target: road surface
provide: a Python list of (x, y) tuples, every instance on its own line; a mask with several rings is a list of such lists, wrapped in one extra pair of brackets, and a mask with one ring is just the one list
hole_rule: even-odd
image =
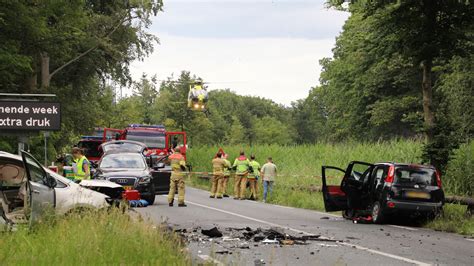
[[(185, 229), (192, 238), (188, 246), (193, 258), (207, 260), (219, 265), (262, 265), (261, 261), (267, 265), (414, 265), (474, 265), (474, 240), (459, 235), (434, 231), (429, 229), (390, 225), (355, 224), (338, 216), (315, 211), (265, 204), (260, 202), (235, 200), (231, 198), (217, 199), (210, 199), (207, 191), (187, 187), (186, 196), (187, 208), (168, 207), (166, 197), (158, 195), (155, 205), (136, 209), (139, 213), (157, 223), (167, 222), (176, 229)], [(209, 239), (201, 234), (201, 229), (209, 229), (216, 226), (225, 236), (229, 234), (228, 228), (283, 228), (287, 234), (296, 236), (309, 235), (318, 235), (342, 242), (310, 241), (308, 245), (294, 245), (284, 246), (248, 241), (244, 239), (225, 241), (221, 238)]]

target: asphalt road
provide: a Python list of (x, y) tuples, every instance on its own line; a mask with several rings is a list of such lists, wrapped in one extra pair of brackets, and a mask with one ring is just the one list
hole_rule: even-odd
[[(191, 238), (188, 247), (196, 261), (205, 260), (224, 265), (257, 265), (260, 260), (267, 265), (407, 265), (411, 264), (424, 265), (474, 265), (474, 241), (459, 235), (434, 231), (429, 229), (391, 225), (355, 224), (338, 216), (320, 212), (267, 204), (251, 201), (238, 201), (231, 198), (219, 199), (210, 199), (207, 191), (187, 187), (186, 196), (187, 208), (168, 207), (166, 197), (158, 196), (154, 206), (136, 209), (139, 213), (157, 223), (167, 222), (176, 229), (186, 229)], [(249, 227), (253, 229), (283, 228), (286, 233), (294, 236), (311, 235), (320, 235), (341, 242), (310, 241), (308, 245), (296, 245), (284, 246), (246, 241), (242, 239), (226, 241), (220, 238), (210, 240), (201, 234), (199, 228), (209, 229), (216, 225), (225, 236), (230, 234), (227, 228), (240, 228)]]

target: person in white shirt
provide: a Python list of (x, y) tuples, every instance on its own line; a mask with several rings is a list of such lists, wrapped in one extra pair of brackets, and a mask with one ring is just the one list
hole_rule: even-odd
[(262, 166), (261, 171), (262, 180), (264, 189), (263, 202), (266, 202), (268, 194), (271, 194), (274, 182), (277, 175), (277, 167), (273, 162), (272, 158), (270, 156), (267, 160), (267, 163)]

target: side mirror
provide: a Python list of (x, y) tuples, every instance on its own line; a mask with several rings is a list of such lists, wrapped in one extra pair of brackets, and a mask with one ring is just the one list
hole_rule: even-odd
[(51, 188), (55, 188), (57, 186), (57, 182), (55, 178), (54, 178), (49, 175), (48, 175), (46, 180), (47, 184), (44, 184)]
[(155, 164), (157, 165), (152, 168), (155, 170), (157, 170), (165, 168), (165, 163), (161, 162), (157, 164)]

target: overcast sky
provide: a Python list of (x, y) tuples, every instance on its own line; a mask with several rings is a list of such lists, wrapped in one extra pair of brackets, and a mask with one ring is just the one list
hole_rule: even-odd
[(293, 101), (306, 97), (311, 87), (317, 85), (320, 72), (319, 59), (330, 56), (336, 38), (349, 14), (333, 10), (329, 10), (324, 7), (324, 0), (185, 0), (164, 0), (164, 11), (153, 19), (153, 25), (150, 30), (160, 38), (161, 45), (157, 45), (153, 54), (142, 62), (132, 63), (132, 75), (138, 79), (144, 72), (150, 76), (156, 74), (159, 79), (164, 79), (172, 74), (177, 77), (182, 70), (187, 70), (209, 82), (209, 90), (229, 88), (242, 95), (262, 96), (283, 104), (288, 105)]

